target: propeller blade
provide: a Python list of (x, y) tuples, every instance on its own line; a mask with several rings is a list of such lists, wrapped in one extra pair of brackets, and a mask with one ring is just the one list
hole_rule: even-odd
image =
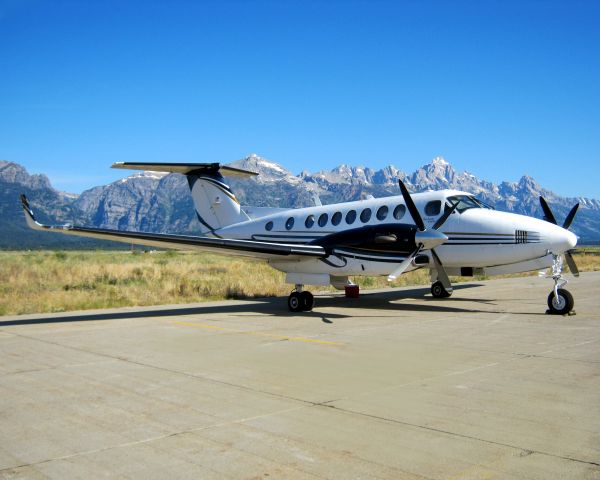
[(403, 273), (408, 267), (415, 256), (421, 251), (420, 245), (416, 250), (404, 259), (394, 271), (388, 275), (388, 281), (393, 281)]
[(579, 271), (572, 255), (571, 252), (567, 251), (564, 255), (568, 266), (570, 271), (575, 277), (579, 277)]
[(437, 271), (437, 275), (438, 279), (442, 284), (447, 292), (450, 293), (453, 291), (452, 285), (440, 259), (434, 249), (432, 249), (431, 252), (434, 263)]
[(451, 207), (451, 208), (445, 210), (444, 214), (436, 221), (432, 228), (435, 230), (439, 229), (445, 222), (449, 217), (455, 210), (458, 205), (459, 202), (455, 202)]
[(556, 225), (558, 225), (558, 224), (550, 208), (545, 200), (542, 196), (539, 197), (540, 203), (540, 204), (544, 213), (544, 220), (545, 220)]
[(570, 226), (572, 222), (579, 207), (579, 203), (577, 203), (571, 210), (564, 221), (563, 228), (568, 229), (569, 229)]
[(417, 227), (420, 231), (424, 231), (426, 228), (421, 216), (416, 206), (413, 201), (411, 196), (403, 182), (399, 178), (399, 184), (401, 191), (403, 197), (407, 207)]

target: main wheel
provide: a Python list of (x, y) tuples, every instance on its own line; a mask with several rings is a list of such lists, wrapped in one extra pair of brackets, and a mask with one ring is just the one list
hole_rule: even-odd
[(548, 297), (547, 302), (549, 309), (550, 313), (563, 315), (567, 314), (572, 310), (574, 305), (574, 301), (573, 297), (570, 292), (564, 289), (560, 288), (557, 291), (557, 296), (555, 296), (554, 291), (551, 291)]
[(446, 298), (451, 296), (451, 292), (448, 292), (440, 281), (437, 281), (431, 285), (431, 293), (434, 298)]
[(310, 311), (313, 309), (314, 305), (314, 298), (311, 292), (307, 291), (304, 291), (300, 293), (301, 310), (304, 311)]
[(301, 293), (293, 291), (288, 297), (288, 307), (290, 311), (294, 312), (298, 312), (302, 311), (303, 307), (303, 302), (300, 294)]

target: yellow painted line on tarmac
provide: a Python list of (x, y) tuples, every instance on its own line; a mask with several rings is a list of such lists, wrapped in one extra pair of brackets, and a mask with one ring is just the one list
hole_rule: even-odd
[(344, 343), (310, 338), (300, 336), (296, 337), (278, 334), (256, 331), (242, 331), (230, 329), (212, 325), (188, 322), (176, 321), (175, 324), (185, 326), (225, 332), (246, 335), (267, 337), (284, 340), (332, 346), (341, 346), (345, 345)]

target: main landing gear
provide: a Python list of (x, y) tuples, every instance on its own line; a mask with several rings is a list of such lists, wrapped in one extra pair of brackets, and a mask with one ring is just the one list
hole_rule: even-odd
[(452, 292), (447, 291), (441, 281), (437, 281), (432, 284), (431, 289), (431, 293), (434, 298), (447, 298), (451, 296)]
[(562, 287), (568, 283), (566, 279), (562, 278), (563, 260), (562, 255), (554, 255), (553, 253), (552, 278), (555, 283), (554, 289), (550, 293), (547, 300), (548, 308), (547, 313), (553, 314), (564, 315), (569, 314), (572, 310), (574, 306), (574, 299), (570, 292), (563, 288)]
[(290, 294), (288, 298), (288, 306), (289, 310), (293, 312), (310, 311), (314, 308), (314, 298), (311, 292), (302, 290), (303, 285), (298, 284), (295, 288)]

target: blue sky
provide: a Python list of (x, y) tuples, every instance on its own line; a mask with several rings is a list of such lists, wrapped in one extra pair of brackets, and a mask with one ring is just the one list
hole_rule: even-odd
[(277, 162), (292, 171), (330, 169), (341, 163), (379, 167), (392, 163), (408, 173), (441, 154), (459, 171), (467, 170), (490, 181), (517, 180), (525, 173), (561, 195), (600, 198), (600, 7), (599, 1), (260, 1), (64, 1), (0, 0), (0, 158), (21, 163), (32, 173), (46, 172), (57, 189), (75, 192), (122, 177), (124, 172), (108, 168), (114, 161), (233, 161), (254, 152)]

